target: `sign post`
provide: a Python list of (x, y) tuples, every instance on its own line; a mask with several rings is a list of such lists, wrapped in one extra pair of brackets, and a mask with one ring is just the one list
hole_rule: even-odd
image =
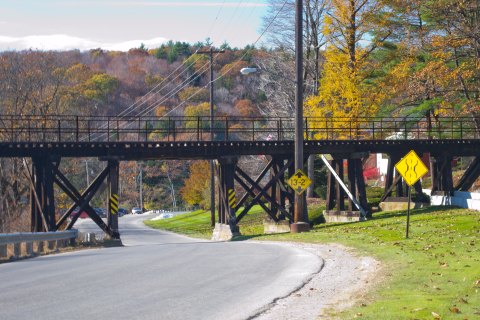
[(408, 194), (407, 220), (406, 231), (406, 238), (410, 237), (409, 236), (410, 211), (411, 195), (411, 187), (422, 177), (428, 172), (428, 169), (413, 149), (408, 154), (395, 164), (395, 167), (409, 187)]

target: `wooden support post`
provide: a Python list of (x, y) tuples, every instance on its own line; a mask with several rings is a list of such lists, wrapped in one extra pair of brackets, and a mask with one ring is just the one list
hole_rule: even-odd
[(366, 192), (366, 188), (363, 173), (363, 169), (362, 160), (360, 159), (354, 159), (355, 167), (356, 183), (357, 187), (359, 203), (364, 210), (366, 210), (366, 217), (369, 218), (371, 217), (371, 212), (368, 208), (368, 202)]
[(43, 187), (44, 195), (44, 208), (45, 220), (47, 221), (48, 231), (56, 231), (55, 203), (54, 192), (54, 187), (53, 176), (54, 176), (53, 169), (53, 162), (49, 159), (44, 162), (43, 167), (43, 175), (44, 175), (43, 179), (44, 183)]
[[(276, 201), (278, 201), (279, 189), (280, 188), (277, 189), (278, 184), (276, 182), (275, 185), (274, 183), (269, 191), (269, 193), (270, 197)], [(271, 202), (269, 206), (271, 213), (276, 216), (278, 215), (278, 208)], [(270, 181), (275, 175), (274, 168), (273, 167), (270, 171)], [(276, 166), (276, 164), (273, 165)]]
[[(336, 180), (335, 182), (336, 203), (337, 212), (338, 211), (344, 211), (345, 208), (344, 203), (345, 195), (343, 190), (340, 185)], [(344, 178), (343, 159), (337, 159), (336, 162), (336, 173), (343, 182)]]
[(449, 192), (453, 192), (454, 188), (453, 181), (452, 162), (453, 158), (450, 156), (448, 156), (444, 158), (444, 169), (442, 172), (443, 180), (442, 178), (443, 186), (442, 184), (443, 190), (444, 191)]
[(119, 162), (116, 160), (108, 160), (108, 167), (109, 171), (108, 176), (108, 196), (107, 221), (107, 225), (114, 233), (119, 234), (118, 229), (118, 220), (119, 198)]
[(30, 196), (31, 200), (31, 228), (32, 232), (56, 231), (55, 204), (53, 182), (53, 164), (51, 159), (37, 158), (32, 158), (32, 174), (30, 176), (32, 180)]
[(399, 197), (403, 197), (404, 195), (404, 184), (403, 179), (399, 179), (397, 182), (396, 187), (396, 196)]
[[(355, 159), (348, 159), (347, 172), (348, 179), (349, 183), (349, 190), (353, 196), (354, 197), (356, 197), (356, 188), (355, 163)], [(357, 210), (357, 208), (354, 208), (353, 200), (349, 199), (348, 204), (348, 210), (351, 211)]]
[(436, 157), (432, 154), (430, 156), (430, 167), (431, 185), (431, 189), (432, 193), (441, 189), (439, 182), (440, 172), (439, 174), (438, 166), (438, 162)]
[[(399, 186), (397, 184), (401, 183), (401, 179), (394, 178), (395, 174), (395, 165), (401, 158), (401, 156), (397, 154), (389, 154), (387, 173), (385, 185), (385, 190), (384, 194), (382, 198), (383, 200), (387, 198), (388, 197), (392, 196), (392, 192), (395, 187), (397, 191), (396, 196), (400, 196), (399, 193), (402, 194), (402, 192), (398, 191)], [(398, 174), (395, 176), (398, 177)]]
[(40, 232), (45, 231), (43, 222), (42, 218), (41, 207), (41, 192), (42, 176), (39, 171), (38, 164), (32, 158), (32, 171), (29, 178), (31, 179), (30, 190), (31, 217), (31, 232)]
[(432, 181), (432, 192), (439, 191), (447, 192), (451, 192), (454, 190), (453, 183), (452, 165), (451, 164), (452, 160), (452, 156), (437, 156), (433, 155), (431, 158), (431, 166), (434, 169), (431, 171)]
[(388, 160), (387, 168), (387, 172), (385, 180), (385, 184), (384, 188), (385, 188), (383, 199), (391, 196), (392, 193), (391, 188), (393, 186), (394, 182), (394, 166), (393, 162), (392, 155), (389, 155)]
[[(327, 185), (326, 206), (326, 210), (329, 211), (333, 210), (335, 206), (335, 180), (331, 172), (329, 171), (327, 175)], [(331, 166), (336, 169), (336, 161), (334, 160), (330, 160), (332, 161), (329, 161)]]
[(236, 200), (234, 184), (235, 172), (235, 167), (237, 162), (237, 158), (220, 158), (219, 161), (219, 168), (217, 171), (219, 184), (219, 212), (221, 212), (222, 219), (221, 223), (229, 225), (232, 233), (237, 233), (238, 229), (236, 215), (236, 207), (237, 203)]

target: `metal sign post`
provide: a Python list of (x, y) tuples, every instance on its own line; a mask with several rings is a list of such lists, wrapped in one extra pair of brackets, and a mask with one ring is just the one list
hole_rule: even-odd
[(411, 196), (411, 187), (422, 177), (428, 172), (427, 168), (420, 158), (413, 149), (408, 154), (395, 164), (395, 167), (409, 187), (408, 194), (407, 220), (406, 231), (406, 238), (409, 238), (410, 210)]

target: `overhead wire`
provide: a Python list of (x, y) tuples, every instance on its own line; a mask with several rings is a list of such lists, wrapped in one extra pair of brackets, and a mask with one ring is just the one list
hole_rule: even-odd
[[(184, 60), (182, 64), (181, 64), (148, 92), (144, 95), (138, 100), (139, 101), (144, 100), (136, 108), (137, 101), (128, 107), (117, 115), (118, 117), (123, 116), (127, 116), (133, 112), (128, 110), (132, 109), (136, 109), (140, 107), (148, 101), (150, 100), (150, 98), (144, 99), (144, 97), (150, 94), (153, 96), (158, 93), (164, 88), (160, 88), (158, 91), (156, 89), (166, 81), (171, 76), (187, 63), (187, 60)], [(211, 25), (207, 34), (209, 34), (216, 24), (221, 13), (225, 5), (226, 0), (223, 1), (220, 7), (214, 20)], [(170, 81), (171, 82), (175, 80), (181, 76), (181, 75), (187, 71), (187, 67), (183, 71)], [(200, 58), (200, 56), (190, 63), (196, 63)], [(199, 46), (193, 54), (197, 54), (200, 49)], [(152, 92), (156, 91), (155, 93)]]
[[(224, 77), (227, 73), (239, 64), (251, 50), (253, 50), (255, 46), (261, 39), (269, 29), (274, 22), (278, 16), (283, 10), (288, 1), (289, 0), (285, 0), (280, 8), (275, 15), (270, 21), (266, 27), (252, 45), (252, 48), (245, 51), (245, 52), (237, 61), (221, 74), (217, 77), (209, 82), (205, 86), (201, 87), (191, 95), (179, 104), (157, 119), (162, 119), (170, 114), (174, 111), (183, 106), (185, 103), (198, 94), (211, 83), (219, 80)], [(189, 81), (185, 81), (180, 85), (178, 85), (168, 93), (166, 97), (164, 97), (160, 100), (158, 100), (151, 104), (144, 110), (139, 113), (138, 116), (142, 116), (148, 113), (156, 107), (162, 102), (167, 100), (184, 88), (190, 83), (206, 72), (207, 68), (199, 74), (198, 74), (193, 78)], [(201, 67), (201, 70), (208, 65), (206, 64)], [(219, 54), (218, 52), (215, 56), (215, 59)], [(201, 58), (199, 57), (196, 61), (197, 61)], [(182, 66), (186, 63), (184, 62), (181, 66)], [(195, 52), (198, 53), (199, 49)], [(186, 67), (184, 71), (188, 69)], [(224, 0), (223, 4), (226, 2)], [(238, 4), (237, 8), (240, 6)], [(129, 123), (125, 124), (128, 125)]]
[[(203, 89), (208, 87), (209, 83), (208, 84), (200, 88), (192, 95), (186, 99), (177, 106), (167, 112), (164, 116), (166, 116), (179, 107), (183, 106), (188, 100), (192, 98), (203, 90)], [(253, 45), (256, 45), (266, 32), (273, 22), (278, 16), (285, 6), (287, 1), (285, 1), (280, 9), (264, 31), (256, 40)], [(228, 21), (227, 27), (222, 28), (224, 34), (228, 29), (235, 16), (238, 12), (238, 10), (243, 2), (242, 0), (237, 3), (234, 11), (231, 16), (231, 17)], [(247, 51), (233, 66), (227, 69), (227, 73), (241, 61), (246, 55), (250, 51)], [(147, 113), (152, 110), (155, 106), (151, 105), (143, 113), (143, 115)], [(252, 13), (255, 8), (256, 7), (252, 7), (249, 12)], [(212, 58), (215, 59), (221, 53), (218, 53)], [(224, 0), (223, 4), (226, 2)], [(215, 81), (219, 79), (215, 79)]]
[[(225, 76), (228, 72), (238, 65), (249, 52), (254, 49), (255, 46), (261, 39), (269, 29), (280, 13), (281, 13), (288, 1), (289, 0), (285, 0), (283, 4), (268, 24), (267, 26), (255, 41), (252, 45), (252, 48), (247, 50), (246, 51), (237, 61), (215, 79), (211, 80), (211, 82), (215, 82), (219, 80)], [(197, 90), (197, 91), (184, 101), (171, 110), (172, 111), (182, 106), (186, 103), (186, 101), (192, 98), (200, 92), (202, 90)], [(163, 116), (166, 116), (170, 111), (165, 115)]]

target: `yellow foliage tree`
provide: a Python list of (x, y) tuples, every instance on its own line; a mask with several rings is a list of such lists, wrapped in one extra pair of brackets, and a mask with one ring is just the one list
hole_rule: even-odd
[(198, 205), (204, 209), (208, 207), (210, 203), (209, 200), (209, 192), (205, 192), (209, 189), (210, 166), (208, 161), (195, 161), (190, 167), (190, 173), (189, 177), (185, 181), (185, 186), (181, 188), (180, 193), (182, 197), (185, 202), (191, 205)]
[(332, 0), (332, 9), (331, 14), (325, 17), (323, 31), (327, 38), (327, 47), (325, 53), (324, 69), (321, 77), (318, 95), (309, 97), (306, 102), (305, 112), (307, 116), (328, 118), (328, 122), (322, 119), (320, 124), (313, 119), (309, 120), (310, 131), (314, 133), (316, 139), (332, 139), (355, 138), (360, 135), (361, 117), (374, 116), (378, 110), (382, 95), (377, 91), (365, 84), (365, 71), (370, 67), (368, 59), (371, 53), (385, 41), (389, 34), (380, 27), (368, 46), (362, 43), (377, 17), (384, 5), (379, 1), (371, 0)]
[[(355, 138), (362, 134), (359, 130), (362, 124), (362, 118), (374, 116), (378, 112), (380, 103), (384, 97), (380, 90), (375, 90), (367, 86), (364, 82), (364, 77), (361, 72), (352, 67), (351, 61), (348, 54), (341, 51), (335, 48), (329, 47), (325, 53), (325, 60), (324, 68), (320, 82), (319, 91), (318, 95), (307, 98), (305, 110), (305, 115), (312, 118), (309, 122), (311, 131), (315, 132), (315, 138), (320, 139), (332, 139)], [(326, 130), (314, 130), (320, 127)], [(315, 118), (322, 122), (316, 122)], [(328, 118), (327, 122), (324, 118)]]

